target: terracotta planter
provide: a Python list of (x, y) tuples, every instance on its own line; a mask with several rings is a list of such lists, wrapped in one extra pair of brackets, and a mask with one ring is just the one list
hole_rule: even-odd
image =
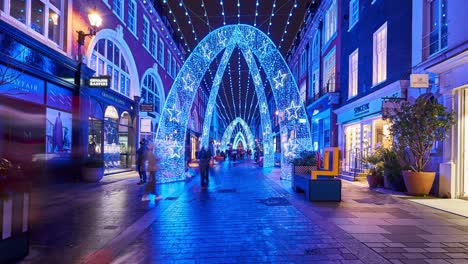
[(367, 176), (366, 176), (369, 186), (369, 188), (374, 188), (378, 187), (379, 183), (379, 180), (377, 176), (371, 174), (367, 174)]
[(422, 196), (428, 195), (432, 187), (435, 177), (435, 172), (420, 172), (406, 171), (402, 172), (406, 188), (409, 195)]
[(104, 169), (103, 167), (97, 168), (93, 168), (83, 167), (82, 170), (82, 178), (84, 181), (91, 182), (99, 182), (103, 177), (104, 173)]

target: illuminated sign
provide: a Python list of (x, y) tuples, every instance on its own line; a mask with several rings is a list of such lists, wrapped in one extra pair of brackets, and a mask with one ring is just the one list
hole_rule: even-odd
[(411, 87), (416, 88), (429, 88), (429, 75), (427, 74), (412, 74), (411, 73), (410, 78)]
[(365, 103), (367, 104), (364, 104), (354, 108), (354, 112), (355, 116), (369, 112), (370, 107), (369, 104), (370, 103)]
[(154, 104), (141, 104), (140, 107), (140, 112), (154, 112)]
[(109, 76), (101, 76), (97, 77), (91, 77), (88, 81), (88, 86), (91, 88), (108, 88), (110, 87), (110, 83), (111, 77)]

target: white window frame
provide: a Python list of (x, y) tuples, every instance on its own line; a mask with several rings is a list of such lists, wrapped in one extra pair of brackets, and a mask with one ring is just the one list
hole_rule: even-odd
[(324, 40), (324, 44), (328, 43), (332, 38), (335, 34), (337, 30), (337, 2), (338, 1), (334, 0), (333, 1), (331, 5), (327, 11), (325, 15), (325, 21)]
[(158, 52), (157, 54), (158, 48), (158, 34), (155, 28), (153, 26), (152, 30), (151, 41), (151, 54), (153, 57), (153, 58), (157, 59)]
[(136, 1), (134, 0), (129, 0), (128, 3), (128, 25), (129, 31), (133, 33), (133, 35), (137, 36), (137, 12), (138, 6)]
[[(40, 0), (43, 5), (44, 3), (44, 14), (43, 29), (43, 33), (38, 32), (34, 30), (31, 26), (31, 0), (25, 0), (25, 20), (23, 23), (10, 15), (11, 0), (4, 0), (3, 12), (1, 9), (0, 14), (4, 15), (6, 19), (14, 25), (18, 26), (22, 28), (27, 27), (27, 31), (31, 33), (32, 35), (37, 36), (49, 44), (52, 44), (54, 47), (62, 49), (63, 45), (64, 34), (65, 25), (66, 21), (64, 17), (66, 13), (66, 9), (64, 12), (64, 0), (60, 0), (60, 5), (62, 9), (60, 9), (48, 1), (44, 0)], [(54, 11), (59, 17), (59, 24), (60, 26), (58, 39), (58, 43), (50, 39), (49, 38), (49, 10)]]
[[(430, 0), (432, 1), (428, 1), (428, 5), (429, 23), (429, 28), (428, 26), (429, 34), (429, 55), (437, 54), (438, 53), (446, 48), (447, 48), (448, 41), (446, 41), (445, 46), (442, 46), (442, 37), (443, 39), (442, 31), (443, 23), (442, 4), (448, 5), (448, 1), (442, 0)], [(431, 52), (432, 43), (431, 42), (433, 32), (437, 32), (438, 37), (437, 42), (437, 49)], [(431, 5), (432, 3), (436, 4), (437, 2), (437, 15), (438, 19), (437, 21), (433, 21)], [(433, 30), (432, 31), (432, 26), (437, 23), (437, 28)], [(449, 19), (446, 16), (445, 20)], [(448, 11), (445, 15), (447, 16)]]
[(177, 63), (175, 58), (175, 54), (173, 57), (172, 55), (172, 76), (175, 78), (177, 75), (176, 71)]
[[(124, 18), (124, 0), (113, 0), (113, 4), (112, 6), (113, 12), (122, 22)], [(119, 3), (120, 13), (116, 10), (117, 4), (118, 3)]]
[(355, 97), (358, 93), (358, 75), (359, 55), (359, 51), (357, 48), (354, 52), (349, 55), (349, 67), (348, 76), (349, 74), (348, 80), (349, 84), (348, 85), (348, 99)]
[(150, 31), (150, 23), (148, 19), (144, 14), (143, 16), (142, 35), (142, 43), (146, 50), (149, 51), (150, 47), (150, 36), (151, 38)]
[(164, 42), (160, 37), (159, 39), (158, 56), (158, 60), (162, 68), (165, 68), (164, 61), (165, 61), (164, 54)]
[(387, 79), (387, 49), (388, 37), (387, 21), (373, 34), (373, 76), (372, 81), (373, 87), (383, 82)]
[[(334, 47), (325, 57), (323, 61), (323, 90), (327, 92), (335, 92), (336, 86), (336, 47)], [(330, 83), (329, 89), (327, 89), (327, 84)]]
[(307, 52), (305, 51), (303, 51), (302, 55), (301, 53), (300, 62), (300, 76), (304, 75), (306, 71), (307, 67)]
[(167, 50), (167, 69), (166, 67), (167, 72), (169, 75), (169, 76), (173, 77), (172, 74), (171, 70), (172, 68), (172, 54), (168, 48)]
[(359, 20), (359, 0), (351, 0), (349, 3), (349, 30), (350, 30), (356, 25)]
[[(151, 73), (146, 73), (142, 79), (141, 85), (142, 85), (141, 89), (141, 93), (140, 96), (145, 99), (145, 103), (149, 103), (154, 105), (155, 107), (155, 112), (159, 113), (161, 112), (161, 108), (163, 105), (163, 103), (161, 99), (162, 98), (160, 94), (159, 93), (160, 90), (158, 86), (157, 78)], [(144, 96), (143, 94), (144, 92), (153, 94), (153, 101), (151, 102), (148, 101), (148, 96)], [(147, 79), (148, 78), (152, 78), (152, 83), (148, 79), (146, 83), (144, 79)], [(150, 87), (150, 82), (153, 87)], [(155, 102), (159, 103), (156, 106)]]

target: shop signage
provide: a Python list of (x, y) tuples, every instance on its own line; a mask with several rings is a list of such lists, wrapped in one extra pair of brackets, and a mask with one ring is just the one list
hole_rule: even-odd
[(358, 106), (354, 108), (354, 115), (357, 116), (363, 114), (368, 113), (370, 109), (369, 103), (365, 103), (365, 104)]
[(7, 96), (24, 100), (41, 104), (45, 103), (44, 102), (45, 90), (45, 83), (44, 81), (21, 72), (0, 65), (0, 73), (7, 78), (7, 82), (1, 85), (0, 86), (0, 95)]
[(410, 81), (411, 85), (410, 86), (414, 88), (429, 88), (429, 75), (427, 74), (411, 74), (410, 77)]
[(99, 76), (97, 77), (90, 77), (88, 81), (88, 86), (91, 88), (109, 88), (110, 86), (111, 77), (109, 76)]
[(151, 127), (152, 119), (150, 118), (141, 118), (140, 121), (140, 132), (143, 133), (151, 133), (152, 131)]
[(154, 112), (154, 104), (141, 104), (140, 107), (140, 112)]

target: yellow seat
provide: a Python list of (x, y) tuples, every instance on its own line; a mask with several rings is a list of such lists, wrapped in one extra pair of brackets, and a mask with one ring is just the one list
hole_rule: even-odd
[[(338, 176), (338, 172), (339, 170), (338, 166), (339, 162), (338, 163), (339, 155), (339, 151), (338, 147), (334, 147), (330, 148), (325, 148), (324, 151), (324, 170), (317, 170), (311, 171), (311, 179), (316, 180), (318, 176), (325, 176), (334, 177)], [(332, 156), (332, 167), (330, 170), (330, 153)]]

